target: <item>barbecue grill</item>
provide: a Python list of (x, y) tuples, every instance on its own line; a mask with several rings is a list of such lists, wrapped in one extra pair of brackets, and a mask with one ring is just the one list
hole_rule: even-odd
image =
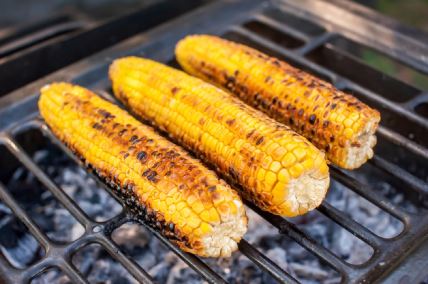
[[(409, 29), (358, 5), (343, 1), (304, 0), (252, 1), (235, 0), (209, 3), (183, 16), (140, 34), (17, 90), (0, 99), (0, 158), (1, 168), (0, 199), (25, 226), (43, 249), (45, 255), (25, 268), (14, 268), (4, 255), (0, 255), (0, 276), (3, 281), (14, 283), (27, 282), (53, 267), (63, 272), (74, 283), (87, 283), (85, 277), (72, 262), (73, 255), (90, 243), (99, 244), (137, 280), (146, 283), (154, 282), (153, 277), (122, 250), (112, 239), (112, 232), (125, 223), (138, 220), (125, 208), (117, 216), (105, 221), (93, 221), (34, 160), (33, 153), (49, 141), (59, 147), (63, 153), (78, 162), (71, 152), (58, 142), (38, 115), (37, 104), (39, 87), (53, 81), (69, 81), (86, 87), (113, 101), (107, 74), (108, 66), (114, 58), (127, 55), (145, 56), (176, 67), (173, 50), (176, 42), (186, 35), (196, 33), (215, 34), (252, 46), (332, 83), (338, 88), (349, 92), (381, 112), (382, 119), (374, 158), (360, 169), (350, 172), (331, 166), (332, 179), (378, 207), (398, 220), (402, 225), (402, 231), (390, 238), (380, 236), (353, 218), (353, 212), (339, 209), (325, 200), (317, 211), (355, 236), (372, 248), (370, 259), (358, 264), (349, 263), (304, 230), (292, 220), (269, 214), (248, 203), (249, 207), (278, 230), (278, 238), (289, 238), (336, 272), (341, 283), (369, 283), (380, 281), (391, 283), (420, 283), (428, 278), (423, 268), (428, 267), (428, 113), (428, 94), (423, 84), (388, 74), (364, 61), (364, 54), (373, 54), (427, 80), (428, 76), (428, 37), (412, 30), (412, 36), (407, 36)], [(53, 242), (10, 193), (4, 184), (18, 167), (23, 167), (33, 174), (37, 180), (47, 188), (59, 202), (83, 227), (84, 232), (78, 239), (65, 243)], [(241, 240), (238, 251), (278, 282), (299, 283), (297, 278), (247, 240)], [(202, 259), (181, 251), (157, 232), (148, 227), (152, 234), (209, 283), (226, 283), (224, 277)], [(387, 184), (396, 191), (386, 193), (379, 189), (380, 182)], [(98, 181), (113, 196), (124, 205), (102, 181)], [(404, 201), (397, 201), (396, 195), (403, 196)]]
[[(43, 76), (53, 71), (114, 44), (124, 39), (177, 16), (203, 3), (197, 0), (192, 1), (161, 1), (133, 11), (112, 18), (101, 20), (92, 19), (86, 14), (80, 11), (64, 11), (45, 19), (20, 27), (14, 31), (7, 34), (0, 39), (0, 71), (1, 75), (0, 80), (1, 88), (0, 95), (5, 94), (19, 87)], [(85, 42), (84, 49), (80, 43)]]

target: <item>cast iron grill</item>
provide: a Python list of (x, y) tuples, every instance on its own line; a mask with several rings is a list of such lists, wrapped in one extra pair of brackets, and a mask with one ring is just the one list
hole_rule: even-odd
[[(370, 13), (362, 15), (360, 7), (349, 4), (351, 9), (344, 9), (342, 1), (327, 2), (316, 0), (306, 0), (297, 5), (291, 1), (220, 1), (205, 6), (185, 16), (130, 39), (103, 52), (82, 61), (8, 95), (6, 100), (15, 102), (0, 110), (0, 149), (7, 150), (46, 187), (84, 228), (84, 234), (76, 240), (67, 244), (53, 243), (0, 183), (0, 198), (24, 224), (45, 250), (45, 256), (25, 269), (15, 269), (0, 255), (0, 275), (12, 283), (25, 282), (53, 267), (60, 269), (74, 282), (83, 283), (87, 281), (70, 261), (74, 253), (89, 243), (98, 243), (115, 259), (123, 265), (136, 280), (146, 283), (153, 283), (152, 277), (124, 253), (111, 238), (112, 231), (128, 221), (139, 222), (125, 209), (113, 219), (103, 222), (96, 222), (89, 218), (73, 200), (33, 161), (25, 147), (32, 147), (27, 143), (20, 143), (20, 137), (34, 131), (41, 133), (75, 160), (74, 156), (58, 142), (38, 115), (37, 109), (38, 89), (48, 82), (60, 80), (70, 81), (92, 89), (111, 100), (111, 92), (107, 76), (107, 69), (112, 59), (126, 55), (141, 55), (175, 66), (173, 49), (176, 42), (185, 35), (195, 33), (219, 34), (227, 38), (253, 46), (331, 82), (338, 88), (349, 91), (365, 102), (381, 111), (383, 120), (378, 132), (378, 143), (375, 156), (363, 169), (351, 172), (331, 167), (332, 178), (402, 222), (403, 230), (394, 238), (383, 238), (377, 235), (326, 201), (319, 207), (318, 211), (344, 228), (373, 248), (372, 257), (362, 264), (350, 264), (322, 245), (288, 220), (262, 211), (248, 202), (247, 205), (278, 229), (280, 234), (288, 236), (337, 272), (344, 283), (368, 283), (378, 280), (397, 266), (412, 251), (428, 239), (428, 211), (426, 207), (428, 198), (428, 139), (428, 118), (427, 114), (428, 96), (423, 86), (395, 78), (370, 66), (358, 57), (363, 53), (357, 49), (370, 47), (370, 52), (379, 52), (422, 76), (426, 76), (428, 64), (421, 54), (428, 49), (428, 45), (411, 40), (390, 27), (379, 17), (374, 19)], [(240, 252), (279, 282), (298, 283), (296, 279), (244, 239), (239, 245)], [(181, 251), (155, 231), (150, 229), (153, 234), (210, 283), (225, 283), (224, 279), (199, 258)], [(407, 210), (379, 192), (366, 178), (370, 178), (392, 183), (411, 201), (416, 210)], [(353, 15), (348, 24), (329, 18), (329, 12), (332, 16), (339, 10)], [(365, 24), (367, 34), (352, 31), (356, 22)], [(401, 274), (399, 279), (420, 281), (413, 275)], [(400, 44), (390, 42), (389, 34), (400, 40)], [(2, 162), (2, 171), (8, 168), (9, 163), (5, 158)], [(378, 30), (375, 38), (367, 30)], [(401, 46), (407, 47), (405, 53), (399, 53)], [(113, 195), (108, 186), (103, 187)]]

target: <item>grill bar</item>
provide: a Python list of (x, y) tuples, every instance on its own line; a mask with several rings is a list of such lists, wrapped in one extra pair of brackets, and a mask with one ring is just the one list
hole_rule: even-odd
[(40, 182), (49, 190), (74, 217), (80, 223), (87, 229), (90, 225), (90, 222), (88, 221), (88, 217), (72, 199), (70, 198), (40, 169), (17, 143), (11, 138), (7, 136), (5, 143), (10, 151), (14, 154), (17, 158), (31, 173), (35, 175)]
[(316, 255), (321, 259), (330, 265), (336, 270), (344, 276), (344, 274), (350, 271), (348, 264), (339, 258), (331, 252), (318, 244), (317, 242), (308, 236), (293, 224), (287, 221), (281, 217), (262, 211), (255, 206), (251, 204), (246, 204), (250, 207), (264, 218), (275, 227), (279, 230), (280, 233), (286, 235)]
[(340, 225), (349, 231), (354, 233), (357, 237), (364, 241), (372, 247), (374, 248), (375, 252), (384, 243), (382, 239), (376, 235), (366, 228), (347, 216), (341, 211), (332, 206), (327, 202), (323, 202), (323, 204), (317, 209), (327, 217), (333, 220)]
[(373, 189), (369, 185), (365, 185), (361, 183), (355, 179), (344, 172), (333, 167), (331, 169), (331, 176), (336, 180), (352, 190), (369, 201), (378, 206), (395, 217), (403, 222), (409, 218), (409, 216), (406, 212), (402, 211), (395, 206), (391, 203), (384, 197), (380, 195)]
[(383, 170), (389, 174), (404, 181), (409, 187), (409, 189), (416, 191), (425, 197), (428, 196), (428, 185), (399, 167), (395, 165), (376, 155), (375, 155), (370, 162), (379, 168)]
[(378, 129), (377, 134), (378, 134), (384, 137), (395, 144), (403, 147), (407, 149), (413, 153), (426, 159), (428, 159), (428, 150), (425, 148), (405, 138), (382, 126), (381, 125)]
[(77, 30), (84, 27), (83, 23), (76, 21), (71, 22), (63, 23), (42, 30), (35, 33), (32, 33), (26, 36), (14, 41), (4, 45), (0, 46), (0, 57), (8, 56), (13, 53), (28, 47), (49, 39), (55, 36), (59, 36), (59, 35)]
[(18, 204), (14, 199), (7, 191), (1, 183), (0, 186), (0, 197), (3, 202), (9, 207), (17, 218), (24, 224), (39, 243), (44, 249), (46, 252), (49, 246), (49, 242), (48, 238), (45, 233), (41, 231), (39, 227), (34, 223), (28, 215)]
[(122, 264), (122, 266), (126, 268), (131, 274), (135, 279), (141, 283), (155, 283), (153, 278), (143, 269), (140, 268), (137, 263), (130, 259), (115, 245), (113, 241), (104, 234), (99, 234), (98, 242), (103, 246), (103, 248), (107, 250), (109, 254)]
[(290, 275), (262, 254), (244, 239), (239, 242), (239, 250), (260, 267), (266, 271), (270, 274), (276, 279), (280, 282), (288, 283), (292, 284), (299, 283), (295, 278)]

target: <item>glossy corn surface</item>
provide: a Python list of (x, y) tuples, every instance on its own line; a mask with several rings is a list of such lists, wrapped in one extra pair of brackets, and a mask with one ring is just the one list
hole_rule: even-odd
[(179, 63), (187, 72), (217, 85), (234, 93), (247, 103), (259, 109), (280, 122), (288, 125), (294, 130), (307, 138), (316, 146), (325, 152), (328, 159), (335, 164), (346, 169), (353, 169), (360, 166), (373, 156), (373, 148), (376, 143), (376, 138), (374, 134), (380, 120), (380, 113), (359, 101), (354, 97), (336, 89), (332, 85), (293, 67), (284, 62), (268, 56), (249, 47), (213, 36), (203, 35), (187, 36), (176, 45), (176, 56)]
[(305, 213), (319, 205), (325, 196), (329, 182), (328, 168), (323, 153), (304, 138), (288, 128), (243, 103), (238, 99), (216, 87), (182, 72), (150, 60), (136, 57), (129, 57), (115, 61), (109, 69), (115, 95), (134, 112), (169, 133), (173, 139), (192, 150), (216, 168), (230, 181), (242, 185), (242, 194), (263, 209), (279, 215), (294, 216)]
[(181, 148), (155, 133), (153, 129), (140, 123), (120, 108), (101, 98), (84, 88), (66, 83), (55, 83), (42, 88), (39, 106), (41, 114), (56, 136), (61, 140), (101, 177), (105, 179), (125, 200), (130, 209), (184, 250), (202, 256), (230, 256), (231, 252), (237, 249), (237, 243), (245, 233), (247, 221), (243, 204), (236, 192), (213, 172), (204, 167), (199, 161), (191, 157)]

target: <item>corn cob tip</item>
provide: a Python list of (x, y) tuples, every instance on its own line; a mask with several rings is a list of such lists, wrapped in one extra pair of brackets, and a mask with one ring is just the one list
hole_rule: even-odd
[[(290, 181), (290, 184), (288, 188), (288, 194), (285, 199), (284, 203), (288, 208), (288, 212), (287, 217), (293, 217), (304, 214), (315, 209), (321, 204), (325, 197), (327, 193), (330, 183), (330, 179), (328, 175), (320, 174), (320, 171), (314, 171), (302, 175), (295, 179)], [(327, 167), (327, 163), (325, 163), (325, 167)]]
[(205, 257), (229, 257), (237, 248), (237, 244), (245, 233), (247, 228), (247, 219), (244, 206), (238, 194), (227, 184), (181, 148), (159, 135), (150, 127), (143, 125), (123, 110), (82, 87), (66, 83), (53, 83), (43, 87), (38, 103), (41, 115), (54, 134), (62, 141), (90, 168), (123, 198), (130, 210), (151, 226), (158, 230), (183, 250)]
[(369, 117), (366, 121), (366, 124), (362, 130), (358, 133), (355, 136), (352, 140), (346, 141), (346, 144), (344, 148), (345, 153), (343, 161), (337, 161), (337, 165), (345, 169), (351, 170), (356, 169), (363, 165), (365, 162), (373, 157), (374, 153), (373, 149), (377, 143), (376, 130), (380, 121), (380, 114)]

